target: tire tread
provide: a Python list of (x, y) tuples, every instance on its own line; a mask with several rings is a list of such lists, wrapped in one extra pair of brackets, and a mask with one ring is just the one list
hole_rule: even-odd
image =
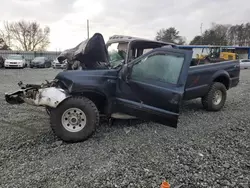
[[(209, 111), (218, 111), (222, 109), (224, 105), (226, 100), (227, 94), (226, 95), (227, 90), (224, 84), (223, 84), (219, 82), (214, 82), (211, 86), (207, 94), (208, 95), (205, 95), (202, 99), (202, 104), (205, 109)], [(213, 106), (212, 102), (213, 94), (218, 88), (221, 88), (222, 92), (224, 96), (223, 97), (222, 102), (218, 108)]]
[[(89, 99), (85, 97), (79, 96), (75, 96), (67, 99), (55, 109), (52, 109), (50, 118), (51, 128), (54, 134), (55, 134), (63, 140), (67, 142), (78, 142), (83, 141), (89, 138), (94, 132), (96, 128), (99, 124), (100, 118), (99, 112), (95, 104)], [(87, 105), (92, 109), (95, 116), (95, 122), (93, 126), (93, 128), (89, 134), (85, 135), (80, 138), (79, 137), (75, 138), (70, 136), (66, 136), (57, 132), (59, 131), (57, 130), (58, 126), (58, 116), (57, 118), (58, 108), (60, 111), (60, 107), (66, 103), (64, 102), (69, 102), (67, 101), (71, 100), (71, 103), (82, 103), (83, 105)], [(61, 121), (61, 117), (59, 119), (60, 123)], [(69, 105), (68, 103), (67, 105)]]

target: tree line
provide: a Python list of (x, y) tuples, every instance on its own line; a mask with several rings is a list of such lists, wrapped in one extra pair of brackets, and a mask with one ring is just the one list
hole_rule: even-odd
[[(245, 23), (233, 25), (225, 24), (220, 24), (212, 23), (211, 27), (203, 32), (202, 35), (198, 35), (193, 38), (189, 44), (192, 45), (229, 45), (246, 46), (250, 46), (250, 23)], [(159, 40), (167, 42), (171, 42), (180, 45), (187, 44), (187, 42), (183, 36), (180, 36), (179, 32), (176, 28), (172, 27), (165, 29), (160, 29), (157, 33), (155, 39), (159, 41)]]
[[(40, 23), (21, 20), (14, 22), (4, 22), (2, 29), (0, 29), (0, 50), (8, 50), (13, 49), (17, 50), (32, 51), (46, 50), (50, 43), (49, 37), (50, 35), (50, 28), (47, 26), (41, 28)], [(211, 27), (203, 32), (202, 35), (198, 35), (193, 38), (189, 44), (192, 45), (225, 45), (250, 46), (250, 23), (245, 23), (233, 25), (225, 24), (220, 24), (212, 23)], [(188, 43), (185, 37), (180, 35), (180, 31), (179, 31), (174, 27), (170, 27), (168, 28), (163, 28), (156, 32), (155, 40), (160, 41), (169, 42), (181, 45)]]

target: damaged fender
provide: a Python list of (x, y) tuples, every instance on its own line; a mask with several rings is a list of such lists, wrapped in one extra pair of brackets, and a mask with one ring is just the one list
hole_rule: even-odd
[(63, 101), (67, 98), (70, 97), (65, 90), (55, 87), (46, 87), (32, 86), (30, 87), (24, 87), (21, 89), (15, 92), (11, 93), (5, 93), (5, 100), (10, 104), (20, 104), (25, 103), (36, 106), (41, 106), (55, 108)]
[(25, 102), (32, 105), (39, 106), (46, 106), (50, 107), (55, 108), (63, 101), (68, 97), (66, 93), (63, 89), (55, 88), (56, 87), (51, 87), (49, 88), (39, 89), (35, 97), (35, 99), (25, 98), (24, 99)]

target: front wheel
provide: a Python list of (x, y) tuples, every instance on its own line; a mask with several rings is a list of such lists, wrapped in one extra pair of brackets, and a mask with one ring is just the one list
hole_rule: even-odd
[(44, 68), (49, 68), (51, 66), (47, 63), (45, 63)]
[(227, 96), (227, 90), (224, 84), (218, 82), (214, 82), (216, 83), (213, 83), (208, 92), (202, 99), (202, 104), (205, 109), (209, 111), (217, 111), (221, 110), (224, 106)]
[(23, 63), (22, 69), (26, 67), (26, 65), (27, 64)]
[(69, 142), (77, 142), (84, 141), (94, 133), (96, 127), (99, 123), (99, 114), (98, 110), (96, 106), (92, 101), (87, 98), (83, 97), (72, 97), (67, 99), (55, 109), (51, 110), (50, 116), (51, 118), (51, 127), (53, 131), (58, 137), (64, 141)]

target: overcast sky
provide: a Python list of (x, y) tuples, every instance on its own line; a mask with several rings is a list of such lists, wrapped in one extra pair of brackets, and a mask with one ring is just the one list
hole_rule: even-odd
[(73, 47), (87, 38), (86, 25), (86, 20), (89, 19), (90, 23), (90, 37), (96, 32), (102, 33), (105, 39), (114, 34), (122, 34), (148, 38), (153, 39), (159, 29), (174, 26), (180, 31), (180, 35), (185, 36), (189, 42), (195, 35), (200, 34), (200, 27), (203, 22), (203, 30), (209, 27), (212, 22), (231, 24), (237, 24), (250, 21), (250, 0), (159, 0), (145, 0), (143, 1), (135, 0), (46, 0), (1, 0), (0, 7), (1, 16), (0, 21), (10, 21), (23, 19), (30, 20), (35, 20), (44, 25), (51, 27), (51, 33), (50, 37), (51, 43), (49, 50), (62, 50)]

